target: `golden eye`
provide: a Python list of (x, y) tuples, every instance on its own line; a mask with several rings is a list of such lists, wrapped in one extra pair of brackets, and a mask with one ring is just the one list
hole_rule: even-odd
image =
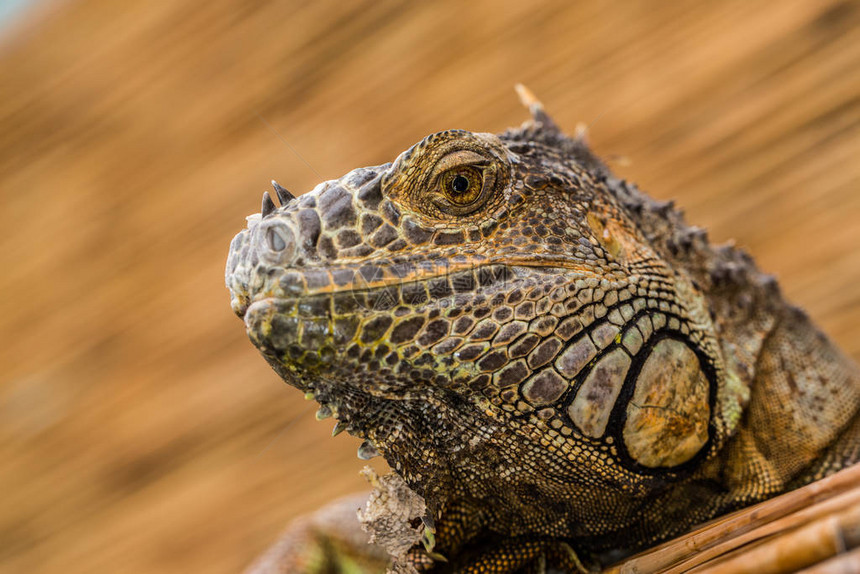
[(450, 170), (442, 175), (441, 182), (441, 190), (444, 196), (455, 205), (460, 206), (467, 206), (475, 202), (481, 197), (484, 184), (483, 172), (477, 168), (468, 166), (464, 166)]

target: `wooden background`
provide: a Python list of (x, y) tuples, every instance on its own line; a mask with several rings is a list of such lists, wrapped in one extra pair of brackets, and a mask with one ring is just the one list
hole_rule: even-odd
[(328, 438), (331, 424), (314, 421), (314, 407), (277, 379), (247, 341), (241, 324), (230, 311), (222, 274), (227, 247), (273, 177), (297, 193), (358, 166), (385, 162), (430, 132), (451, 128), (496, 132), (526, 119), (511, 87), (520, 80), (534, 90), (565, 129), (588, 122), (593, 145), (618, 171), (660, 198), (676, 198), (692, 222), (708, 227), (719, 242), (734, 237), (780, 278), (785, 291), (855, 358), (860, 356), (860, 7), (854, 2), (779, 1), (579, 3), (481, 2), (466, 3), (173, 1), (44, 0), (0, 31), (0, 505), (0, 572), (237, 572), (270, 543), (288, 520), (339, 495), (364, 488), (352, 437)]

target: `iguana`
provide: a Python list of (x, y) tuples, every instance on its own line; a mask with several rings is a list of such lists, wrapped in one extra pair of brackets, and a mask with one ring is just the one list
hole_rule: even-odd
[(396, 475), (427, 504), (423, 515), (411, 525), (424, 536), (397, 565), (402, 571), (510, 573), (590, 568), (614, 551), (634, 551), (683, 532), (698, 523), (823, 477), (860, 460), (860, 371), (798, 309), (784, 300), (774, 278), (759, 271), (748, 254), (733, 246), (713, 246), (702, 229), (687, 225), (671, 202), (654, 202), (632, 184), (615, 177), (579, 137), (565, 136), (532, 95), (520, 89), (532, 120), (498, 135), (452, 130), (430, 135), (387, 164), (357, 169), (296, 198), (277, 185), (280, 208), (264, 193), (262, 209), (233, 240), (225, 274), (235, 312), (244, 322), (250, 339), (281, 378), (321, 403), (319, 417), (335, 416), (337, 427), (365, 440), (358, 452), (363, 459), (381, 453)]

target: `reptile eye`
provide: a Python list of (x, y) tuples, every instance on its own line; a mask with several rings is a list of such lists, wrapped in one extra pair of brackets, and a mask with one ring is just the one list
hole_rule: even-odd
[(493, 196), (499, 184), (500, 162), (482, 148), (477, 148), (478, 152), (471, 149), (458, 149), (442, 156), (427, 173), (427, 178), (422, 185), (427, 191), (426, 200), (433, 205), (432, 210), (435, 215), (463, 216), (473, 214), (483, 207)]
[(470, 206), (475, 203), (481, 198), (484, 185), (484, 175), (482, 170), (472, 166), (466, 166), (453, 169), (443, 174), (441, 181), (441, 190), (444, 197), (454, 205), (460, 207)]

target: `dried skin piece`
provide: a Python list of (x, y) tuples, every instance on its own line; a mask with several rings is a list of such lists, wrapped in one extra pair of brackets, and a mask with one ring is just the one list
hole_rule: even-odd
[(392, 558), (393, 563), (390, 572), (398, 574), (411, 574), (417, 571), (405, 561), (407, 552), (421, 540), (425, 525), (420, 520), (426, 513), (426, 507), (423, 499), (407, 486), (401, 477), (391, 473), (380, 478), (370, 466), (363, 468), (362, 474), (373, 487), (364, 509), (358, 511), (358, 517), (363, 529), (370, 535), (370, 542), (385, 549)]

